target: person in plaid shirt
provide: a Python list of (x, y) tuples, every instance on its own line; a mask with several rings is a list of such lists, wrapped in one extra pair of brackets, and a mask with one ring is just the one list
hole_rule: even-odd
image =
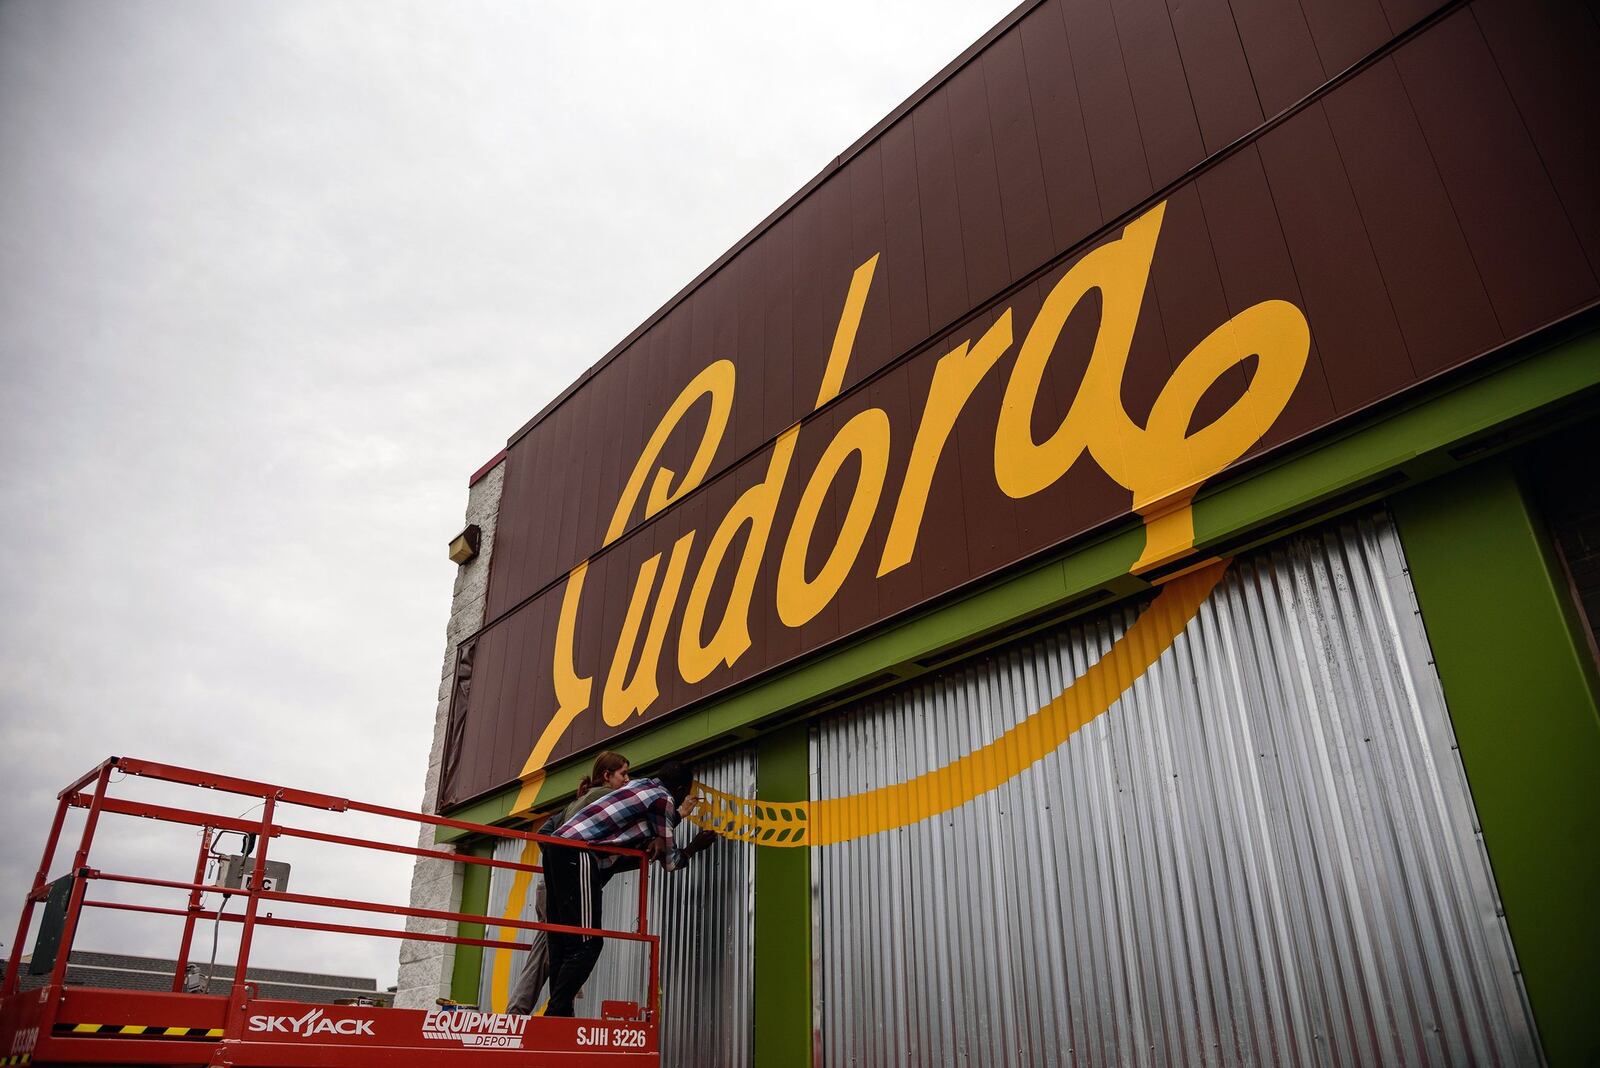
[[(689, 845), (679, 850), (672, 835), (694, 779), (688, 766), (676, 761), (661, 766), (655, 777), (634, 780), (581, 808), (554, 831), (556, 837), (597, 845), (610, 845), (641, 849), (667, 871), (678, 871), (691, 857), (711, 844), (716, 836), (709, 830), (701, 831)], [(549, 845), (544, 852), (550, 923), (592, 928), (600, 924), (602, 887), (611, 876), (631, 866), (632, 858)], [(551, 994), (545, 1010), (545, 1016), (572, 1017), (574, 999), (595, 966), (605, 941), (599, 937), (549, 932)]]
[[(552, 835), (568, 819), (587, 804), (628, 783), (632, 778), (628, 759), (622, 754), (607, 750), (597, 755), (590, 775), (580, 780), (577, 798), (563, 808), (557, 808), (537, 830), (538, 835)], [(549, 975), (549, 944), (547, 932), (540, 930), (534, 932), (516, 979), (511, 990), (506, 1012), (519, 1015), (531, 1015)], [(542, 923), (549, 923), (546, 881), (540, 878), (535, 891), (535, 918)]]

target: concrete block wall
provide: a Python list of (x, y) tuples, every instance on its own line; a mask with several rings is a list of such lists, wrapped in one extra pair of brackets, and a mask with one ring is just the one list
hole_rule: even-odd
[[(436, 812), (455, 661), (458, 642), (483, 626), (488, 578), (504, 478), (504, 459), (471, 486), (464, 525), (477, 524), (481, 530), (480, 552), (474, 559), (458, 568), (452, 602), (421, 811)], [(406, 939), (401, 943), (396, 1008), (432, 1008), (437, 998), (449, 994), (455, 947), (445, 943)], [(461, 889), (461, 865), (419, 857), (414, 868), (410, 897), (412, 907), (457, 911)], [(444, 934), (451, 925), (444, 921), (412, 918), (406, 927), (410, 932)], [(436, 845), (432, 826), (423, 826), (417, 843), (424, 848), (447, 848)]]

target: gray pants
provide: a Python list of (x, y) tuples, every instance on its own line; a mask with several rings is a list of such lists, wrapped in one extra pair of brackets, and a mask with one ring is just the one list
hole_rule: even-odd
[[(522, 966), (512, 986), (506, 1012), (511, 1014), (531, 1015), (548, 978), (549, 966), (549, 950), (546, 932), (540, 930), (535, 932)], [(535, 893), (535, 910), (538, 923), (548, 922), (546, 891), (544, 879), (540, 877)]]

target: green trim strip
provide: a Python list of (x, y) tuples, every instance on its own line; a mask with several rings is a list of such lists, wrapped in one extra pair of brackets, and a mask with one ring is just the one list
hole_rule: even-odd
[[(775, 1068), (808, 1068), (811, 1064), (811, 980), (812, 958), (810, 849), (759, 849), (755, 851), (754, 1063)], [(757, 745), (757, 798), (776, 800), (809, 799), (809, 727), (802, 722), (762, 736)]]
[[(1265, 541), (1394, 490), (1390, 475), (1415, 484), (1460, 467), (1449, 449), (1533, 420), (1553, 408), (1600, 388), (1600, 334), (1587, 334), (1440, 387), (1400, 408), (1390, 408), (1333, 437), (1323, 437), (1280, 460), (1219, 481), (1196, 498), (1195, 537), (1201, 550), (1236, 552), (1249, 546), (1242, 535)], [(895, 621), (861, 640), (823, 654), (804, 665), (625, 738), (618, 743), (637, 765), (698, 748), (707, 751), (754, 738), (761, 724), (827, 708), (827, 695), (875, 678), (882, 688), (922, 673), (942, 648), (976, 652), (982, 635), (996, 630), (995, 642), (1021, 635), (1009, 625), (1033, 618), (1039, 627), (1071, 614), (1087, 594), (1103, 589), (1095, 604), (1137, 593), (1149, 584), (1127, 572), (1143, 550), (1143, 531), (1135, 522), (1045, 562), (921, 614)], [(544, 807), (572, 794), (590, 759), (586, 756), (551, 769), (537, 802)], [(488, 824), (507, 818), (518, 791), (513, 787), (451, 813), (459, 818)], [(451, 832), (441, 828), (440, 841), (451, 841)]]
[(1392, 499), (1392, 505), (1524, 981), (1550, 1064), (1600, 1063), (1600, 1020), (1593, 1003), (1600, 984), (1600, 712), (1588, 647), (1566, 611), (1567, 589), (1549, 550), (1539, 516), (1526, 500), (1508, 462), (1500, 460), (1458, 473)]
[[(474, 945), (456, 945), (451, 982), (451, 996), (454, 1001), (475, 1006), (478, 1001), (480, 973), (484, 951), (483, 947)], [(491, 868), (482, 865), (464, 864), (459, 912), (480, 915), (487, 914)], [(459, 923), (457, 937), (485, 939), (485, 925), (477, 923)], [(470, 856), (491, 857), (493, 850), (492, 843), (480, 842), (472, 845), (465, 850)]]

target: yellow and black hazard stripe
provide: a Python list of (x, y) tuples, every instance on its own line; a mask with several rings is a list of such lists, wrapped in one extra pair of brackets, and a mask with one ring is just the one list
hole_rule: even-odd
[(166, 1027), (159, 1025), (130, 1025), (82, 1023), (57, 1023), (52, 1032), (58, 1036), (85, 1036), (92, 1035), (113, 1037), (132, 1037), (170, 1039), (220, 1039), (224, 1034), (224, 1028), (196, 1028), (176, 1026)]
[(31, 1063), (32, 1054), (16, 1054), (18, 1055), (0, 1056), (0, 1066), (26, 1065)]

